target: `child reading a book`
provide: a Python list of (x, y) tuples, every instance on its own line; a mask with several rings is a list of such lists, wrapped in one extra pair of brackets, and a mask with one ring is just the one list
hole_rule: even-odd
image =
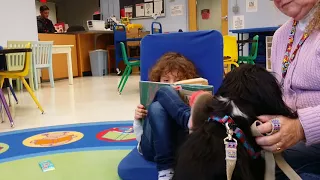
[[(173, 176), (174, 159), (178, 144), (180, 144), (182, 140), (178, 137), (184, 138), (188, 132), (188, 123), (190, 116), (190, 107), (184, 103), (175, 89), (169, 86), (159, 88), (153, 101), (149, 106), (147, 111), (143, 105), (139, 104), (135, 110), (134, 123), (134, 129), (138, 143), (138, 150), (146, 160), (156, 162), (158, 171), (158, 180), (170, 180)], [(182, 55), (174, 52), (170, 52), (163, 55), (151, 70), (149, 76), (149, 80), (155, 82), (170, 83), (174, 83), (178, 81), (195, 78), (198, 77), (195, 67), (192, 62)], [(144, 123), (142, 123), (141, 119), (144, 119)]]

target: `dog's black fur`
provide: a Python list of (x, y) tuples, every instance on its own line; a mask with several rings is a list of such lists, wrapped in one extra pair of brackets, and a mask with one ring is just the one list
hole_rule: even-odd
[[(181, 147), (178, 154), (177, 163), (175, 169), (174, 180), (212, 180), (217, 179), (226, 180), (226, 172), (225, 149), (223, 140), (226, 136), (226, 130), (224, 126), (217, 122), (207, 122), (209, 115), (222, 117), (226, 115), (231, 116), (239, 128), (243, 130), (249, 143), (257, 152), (262, 151), (253, 138), (250, 129), (251, 124), (261, 115), (281, 115), (292, 118), (296, 118), (297, 114), (288, 108), (282, 99), (282, 91), (277, 81), (274, 76), (262, 68), (254, 65), (244, 65), (227, 74), (221, 86), (218, 90), (214, 97), (210, 95), (203, 96), (201, 101), (196, 100), (192, 114), (193, 130), (186, 141)], [(238, 141), (238, 154), (236, 166), (232, 178), (234, 180), (258, 180), (263, 179), (265, 162), (262, 157), (254, 159), (249, 155), (243, 145)], [(219, 96), (230, 99), (248, 117), (236, 116), (232, 114), (233, 108), (231, 102), (220, 101)]]

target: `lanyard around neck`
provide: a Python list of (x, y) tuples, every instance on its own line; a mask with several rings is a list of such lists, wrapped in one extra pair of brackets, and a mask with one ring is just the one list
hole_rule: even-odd
[(300, 48), (304, 43), (305, 41), (309, 36), (309, 34), (308, 33), (304, 33), (299, 42), (297, 45), (296, 49), (293, 52), (291, 56), (290, 55), (292, 48), (296, 32), (296, 28), (298, 23), (298, 21), (294, 20), (292, 27), (292, 29), (289, 36), (289, 39), (286, 50), (282, 65), (282, 74), (283, 80), (286, 76), (287, 72), (289, 66), (294, 60), (297, 53)]

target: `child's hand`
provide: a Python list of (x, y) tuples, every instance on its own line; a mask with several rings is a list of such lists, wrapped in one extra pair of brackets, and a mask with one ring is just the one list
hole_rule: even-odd
[(136, 120), (140, 120), (146, 117), (147, 113), (147, 109), (146, 111), (145, 108), (143, 105), (139, 104), (136, 109), (135, 112), (135, 114), (134, 119)]

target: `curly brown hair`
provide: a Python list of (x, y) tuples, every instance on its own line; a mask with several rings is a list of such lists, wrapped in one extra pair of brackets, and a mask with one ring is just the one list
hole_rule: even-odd
[(196, 69), (193, 63), (184, 56), (181, 54), (174, 52), (168, 52), (161, 57), (153, 67), (149, 73), (149, 81), (158, 82), (160, 82), (161, 76), (171, 73), (175, 71), (177, 72), (177, 75), (180, 80), (184, 80), (189, 79), (196, 78), (198, 77)]

